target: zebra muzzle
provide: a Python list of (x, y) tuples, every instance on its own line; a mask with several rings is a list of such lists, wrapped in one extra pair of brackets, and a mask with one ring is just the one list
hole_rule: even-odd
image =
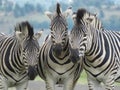
[(35, 66), (29, 66), (28, 69), (28, 74), (29, 80), (34, 80), (37, 75), (37, 71)]

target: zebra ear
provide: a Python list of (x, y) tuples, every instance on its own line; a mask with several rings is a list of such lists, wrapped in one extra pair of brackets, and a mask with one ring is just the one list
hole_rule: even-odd
[(26, 35), (28, 35), (28, 24), (30, 24), (26, 21), (27, 22), (22, 22), (18, 23), (14, 26), (15, 28), (15, 33), (17, 31), (21, 32)]
[(42, 30), (38, 32), (33, 36), (37, 39), (39, 39), (41, 36), (43, 32), (43, 30)]
[(46, 10), (45, 15), (47, 15), (52, 21), (53, 17), (53, 14), (51, 12), (47, 11)]
[(69, 7), (64, 13), (63, 11), (63, 16), (68, 17), (70, 15), (72, 15), (72, 7)]
[(76, 20), (76, 12), (73, 12), (72, 17), (72, 18), (75, 24)]
[(21, 41), (25, 38), (25, 34), (19, 31), (16, 31), (15, 33), (18, 40)]

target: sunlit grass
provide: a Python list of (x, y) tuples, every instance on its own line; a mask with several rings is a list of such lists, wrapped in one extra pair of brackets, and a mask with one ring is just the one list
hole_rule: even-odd
[(78, 81), (79, 84), (87, 84), (87, 76), (84, 70), (83, 71)]

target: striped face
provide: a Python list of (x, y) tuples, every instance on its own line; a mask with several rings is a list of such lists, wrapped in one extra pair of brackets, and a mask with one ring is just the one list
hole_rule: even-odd
[(77, 13), (75, 17), (74, 15), (73, 21), (74, 19), (74, 25), (71, 32), (70, 33), (70, 39), (71, 47), (75, 50), (79, 50), (79, 56), (84, 56), (85, 53), (90, 50), (90, 49), (92, 45), (92, 41), (93, 37), (91, 33), (92, 33), (92, 27), (91, 23), (90, 23), (86, 21), (84, 21), (86, 20), (82, 18), (85, 17), (86, 17), (84, 13), (81, 13), (81, 12), (79, 9)]
[(67, 23), (64, 17), (60, 16), (58, 16), (54, 18), (51, 22), (51, 38), (53, 45), (61, 45), (63, 48), (65, 46), (68, 39), (68, 33), (67, 29), (68, 31)]
[(23, 57), (29, 66), (33, 66), (37, 65), (39, 53), (39, 44), (36, 38), (35, 37), (29, 38), (31, 37), (27, 37), (24, 41), (22, 47), (23, 45), (22, 49), (23, 47)]
[(38, 61), (39, 49), (39, 45), (38, 40), (41, 35), (41, 32), (34, 34), (33, 29), (28, 22), (23, 22), (21, 23), (17, 25), (16, 25), (15, 29), (16, 33), (16, 36), (22, 48), (21, 52), (22, 50), (22, 56), (24, 57), (22, 57), (25, 63), (25, 65), (30, 66), (35, 66), (36, 65)]
[(71, 9), (72, 8), (69, 8), (64, 12), (61, 11), (60, 4), (57, 4), (56, 11), (55, 13), (47, 12), (46, 11), (46, 15), (50, 18), (51, 22), (50, 26), (51, 34), (51, 39), (53, 52), (54, 50), (55, 52), (57, 55), (57, 56), (61, 54), (61, 53), (64, 49), (66, 46), (67, 44), (68, 46), (68, 27), (66, 19), (68, 15), (72, 12)]
[(84, 54), (87, 48), (87, 46), (88, 40), (87, 42), (88, 38), (86, 32), (84, 32), (84, 29), (87, 29), (83, 26), (74, 26), (71, 32), (70, 33), (70, 40), (71, 48), (75, 50), (78, 50), (79, 52), (79, 56), (84, 56)]

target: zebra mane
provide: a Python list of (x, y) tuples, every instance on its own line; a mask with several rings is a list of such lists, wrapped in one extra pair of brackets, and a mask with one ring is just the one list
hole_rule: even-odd
[(57, 3), (56, 10), (57, 14), (60, 15), (61, 14), (60, 5), (61, 4)]
[(28, 28), (28, 35), (31, 39), (33, 37), (34, 33), (33, 28), (27, 20), (26, 22), (25, 22)]
[(77, 10), (76, 20), (79, 25), (80, 22), (80, 18), (81, 20), (86, 12), (87, 12), (86, 9), (82, 8)]
[(24, 26), (27, 27), (28, 33), (28, 35), (31, 39), (34, 34), (33, 28), (28, 21), (24, 21), (20, 23), (17, 23), (14, 30), (15, 30), (16, 33), (16, 31), (25, 32), (22, 30), (22, 26), (23, 28)]

